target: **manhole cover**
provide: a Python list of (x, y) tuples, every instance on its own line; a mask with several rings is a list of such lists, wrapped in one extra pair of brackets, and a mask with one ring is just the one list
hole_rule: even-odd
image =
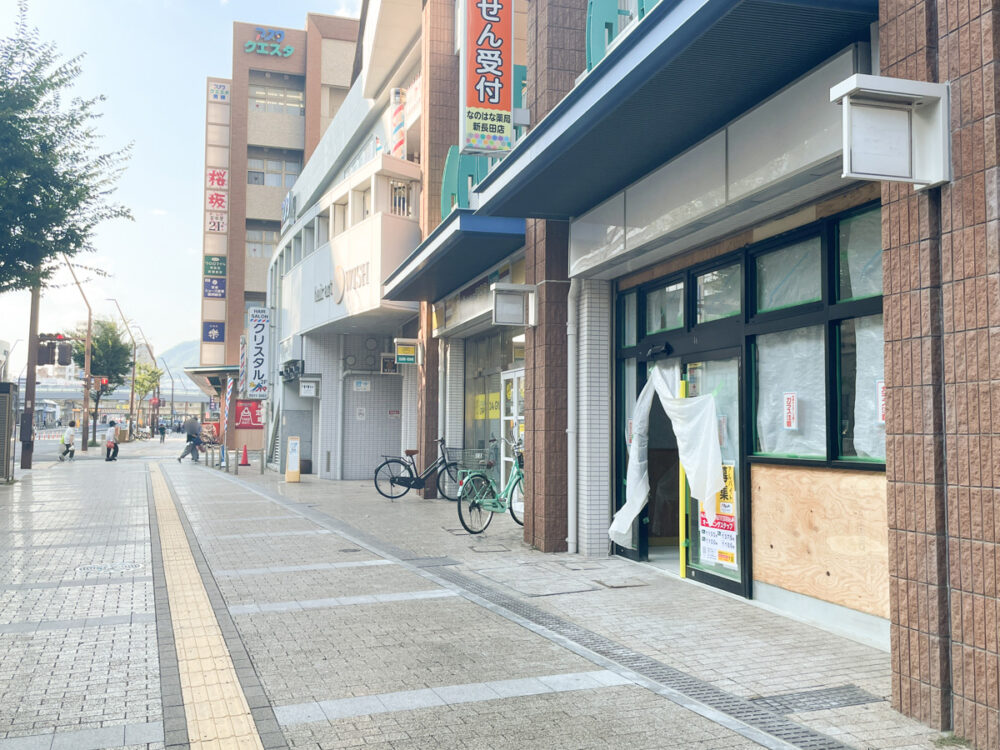
[(119, 563), (97, 564), (80, 566), (76, 568), (76, 572), (85, 573), (116, 572), (116, 573), (127, 572), (137, 570), (142, 568), (144, 564), (136, 563), (124, 563)]

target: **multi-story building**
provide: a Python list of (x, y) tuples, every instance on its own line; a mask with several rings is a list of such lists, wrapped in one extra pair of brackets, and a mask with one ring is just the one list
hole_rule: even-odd
[(207, 85), (205, 160), (203, 187), (204, 223), (200, 366), (187, 371), (209, 396), (225, 399), (230, 394), (230, 412), (236, 413), (236, 400), (241, 400), (240, 415), (253, 413), (253, 419), (230, 419), (226, 442), (233, 448), (244, 445), (257, 450), (263, 443), (261, 400), (246, 392), (246, 383), (240, 381), (241, 339), (246, 333), (247, 310), (265, 305), (267, 269), (281, 229), (282, 202), (343, 101), (349, 86), (354, 62), (358, 23), (355, 19), (308, 14), (305, 30), (239, 23), (234, 23), (232, 78), (208, 78)]

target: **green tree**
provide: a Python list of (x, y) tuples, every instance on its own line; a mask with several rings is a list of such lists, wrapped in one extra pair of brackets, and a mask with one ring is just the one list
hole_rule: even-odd
[[(93, 404), (92, 418), (93, 430), (93, 440), (96, 440), (96, 426), (102, 394), (100, 390), (100, 378), (108, 378), (108, 389), (106, 393), (110, 393), (125, 383), (126, 376), (130, 374), (132, 365), (132, 346), (123, 339), (121, 331), (113, 320), (107, 319), (94, 320), (91, 345), (91, 397)], [(86, 333), (85, 329), (77, 332), (73, 347), (73, 361), (80, 368), (85, 367), (85, 345)]]
[(0, 165), (0, 289), (0, 293), (45, 284), (60, 261), (61, 252), (69, 256), (93, 249), (91, 242), (96, 226), (107, 219), (132, 218), (129, 210), (109, 199), (129, 157), (130, 148), (103, 152), (94, 123), (99, 116), (96, 106), (104, 97), (69, 99), (63, 95), (81, 73), (80, 56), (63, 61), (52, 43), (40, 41), (38, 30), (27, 24), (27, 0), (19, 0), (18, 20), (13, 35), (0, 40)]
[(154, 392), (160, 381), (164, 373), (164, 371), (142, 362), (136, 365), (135, 390), (136, 395), (140, 401), (150, 394)]

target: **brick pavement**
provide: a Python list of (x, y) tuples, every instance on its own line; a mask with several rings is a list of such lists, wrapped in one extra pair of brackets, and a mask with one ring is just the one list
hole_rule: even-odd
[[(192, 689), (177, 654), (229, 660), (232, 689), (243, 697), (262, 748), (443, 748), (496, 747), (583, 748), (933, 748), (940, 735), (890, 710), (889, 655), (630, 561), (544, 554), (528, 548), (510, 518), (497, 518), (485, 534), (474, 538), (462, 532), (452, 503), (409, 496), (389, 504), (366, 482), (284, 484), (277, 475), (247, 472), (235, 478), (204, 467), (153, 462), (178, 451), (169, 443), (132, 446), (114, 466), (91, 459), (68, 464), (42, 464), (20, 483), (0, 489), (0, 636), (0, 750), (124, 747), (225, 747), (199, 743), (182, 728), (213, 732), (210, 691)], [(177, 608), (189, 591), (202, 590), (197, 619), (214, 628), (210, 656), (187, 647)], [(168, 588), (172, 559), (189, 560), (169, 595)], [(165, 479), (153, 505), (152, 476)]]

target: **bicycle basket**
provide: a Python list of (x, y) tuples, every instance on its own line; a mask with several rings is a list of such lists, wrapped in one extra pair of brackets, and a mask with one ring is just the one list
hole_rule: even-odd
[(489, 449), (448, 449), (448, 453), (450, 460), (456, 462), (460, 470), (475, 471), (484, 471), (491, 467), (492, 462)]

